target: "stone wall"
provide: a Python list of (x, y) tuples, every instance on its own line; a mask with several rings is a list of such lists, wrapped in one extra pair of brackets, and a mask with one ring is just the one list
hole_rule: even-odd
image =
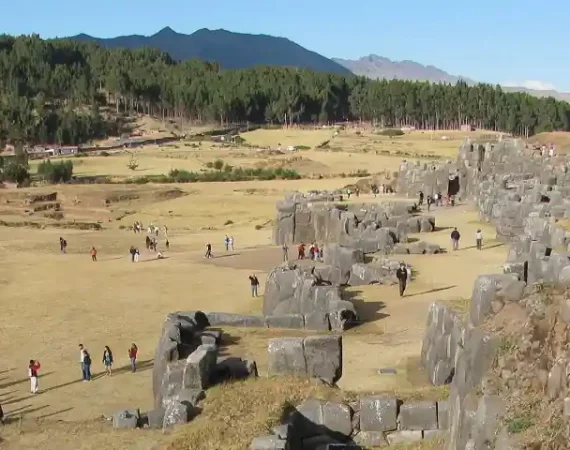
[(399, 179), (400, 188), (411, 195), (422, 189), (428, 195), (443, 184), (444, 174), (459, 173), (463, 200), (473, 200), (478, 210), (480, 218), (495, 225), (498, 239), (509, 245), (509, 255), (501, 274), (480, 275), (475, 282), (467, 316), (463, 317), (442, 304), (432, 304), (428, 317), (421, 358), (431, 382), (436, 385), (451, 383), (449, 406), (450, 433), (446, 446), (447, 450), (481, 450), (491, 448), (504, 450), (517, 448), (503, 424), (502, 419), (506, 412), (506, 403), (488, 383), (487, 375), (496, 357), (498, 338), (481, 328), (487, 319), (498, 313), (509, 303), (526, 302), (526, 296), (543, 283), (564, 288), (570, 285), (569, 233), (557, 223), (559, 219), (570, 218), (570, 187), (569, 160), (563, 157), (547, 158), (536, 157), (526, 152), (524, 146), (514, 141), (507, 141), (490, 145), (464, 145), (460, 150), (457, 162), (444, 165), (423, 167), (403, 167)]
[(315, 449), (319, 448), (342, 449), (360, 449), (420, 441), (424, 439), (431, 439), (444, 434), (448, 428), (448, 402), (424, 401), (410, 401), (404, 402), (392, 396), (368, 396), (349, 403), (343, 403), (312, 399), (307, 400), (295, 408), (284, 423), (272, 429), (272, 435), (255, 438), (250, 446), (250, 450), (285, 449)]
[(407, 242), (408, 233), (433, 231), (435, 224), (435, 217), (414, 217), (415, 205), (404, 202), (371, 203), (363, 204), (341, 204), (324, 201), (319, 197), (305, 196), (297, 192), (277, 204), (277, 213), (273, 235), (274, 243), (279, 245), (305, 242), (334, 243), (348, 247), (361, 250), (365, 253), (373, 253), (380, 252), (386, 254), (392, 253), (395, 244)]

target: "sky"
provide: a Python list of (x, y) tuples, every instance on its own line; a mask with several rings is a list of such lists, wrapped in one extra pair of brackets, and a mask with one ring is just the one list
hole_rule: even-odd
[(460, 75), (479, 81), (570, 92), (570, 28), (567, 21), (570, 16), (570, 0), (478, 0), (474, 1), (442, 0), (361, 0), (350, 2), (339, 0), (316, 1), (222, 0), (211, 2), (183, 0), (154, 1), (148, 0), (36, 0), (20, 1), (0, 0), (0, 32), (15, 35), (36, 33), (45, 38), (70, 36), (83, 33), (98, 37), (111, 37), (130, 34), (152, 35), (168, 25), (179, 33), (189, 34), (201, 28), (221, 29), (238, 32), (286, 37), (309, 49), (328, 57), (354, 59), (374, 53), (394, 60), (410, 60), (435, 66), (454, 75)]

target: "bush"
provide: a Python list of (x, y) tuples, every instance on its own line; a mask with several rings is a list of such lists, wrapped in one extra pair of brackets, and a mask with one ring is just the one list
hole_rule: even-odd
[(38, 166), (37, 173), (44, 179), (46, 179), (52, 183), (67, 182), (71, 180), (73, 173), (73, 162), (70, 160), (64, 161), (60, 161), (54, 164), (49, 160), (41, 162)]
[(107, 157), (111, 155), (106, 151), (101, 151), (100, 153), (100, 157), (101, 156)]
[(6, 164), (3, 170), (2, 174), (2, 178), (7, 181), (15, 182), (20, 186), (24, 184), (30, 177), (27, 165), (16, 160), (13, 160)]
[(405, 134), (401, 129), (385, 129), (375, 133), (382, 136), (392, 137), (401, 136)]
[(224, 162), (222, 160), (218, 159), (214, 161), (213, 165), (214, 169), (219, 170), (221, 170), (224, 166)]

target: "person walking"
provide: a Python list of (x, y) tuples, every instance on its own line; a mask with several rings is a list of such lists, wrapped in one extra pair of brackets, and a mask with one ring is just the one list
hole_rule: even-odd
[(282, 247), (283, 257), (283, 262), (288, 262), (288, 249), (289, 249), (286, 243), (284, 243)]
[(430, 195), (428, 195), (426, 201), (427, 207), (427, 211), (430, 212), (431, 206), (433, 202), (432, 196)]
[(396, 276), (398, 280), (399, 286), (399, 291), (400, 297), (403, 297), (404, 295), (407, 284), (408, 276), (408, 271), (404, 263), (403, 262), (400, 264), (400, 268), (396, 271)]
[(91, 364), (91, 358), (89, 353), (83, 344), (79, 344), (80, 354), (80, 360), (82, 372), (82, 378), (83, 382), (91, 381), (91, 374), (90, 370)]
[(213, 257), (212, 252), (212, 247), (210, 243), (207, 243), (206, 246), (206, 253), (204, 257), (208, 259), (212, 258)]
[(97, 262), (97, 251), (95, 247), (93, 246), (90, 252), (91, 256), (93, 262)]
[(102, 356), (102, 361), (105, 367), (107, 375), (110, 376), (112, 375), (113, 356), (112, 352), (108, 346), (105, 346), (104, 349), (103, 358)]
[(230, 250), (229, 249), (230, 239), (228, 235), (225, 235), (224, 242), (226, 251)]
[(482, 232), (479, 228), (476, 233), (476, 246), (477, 250), (482, 250), (482, 241), (483, 239)]
[(36, 394), (38, 392), (39, 388), (38, 375), (38, 371), (41, 367), (40, 362), (35, 360), (31, 359), (29, 363), (28, 371), (28, 375), (30, 379), (30, 389), (32, 394)]
[(301, 260), (305, 258), (305, 245), (306, 244), (302, 243), (298, 246), (298, 259)]
[(135, 248), (134, 258), (134, 262), (138, 262), (140, 257), (140, 252), (138, 248)]
[(418, 205), (420, 208), (423, 204), (424, 200), (424, 195), (423, 191), (419, 191), (419, 200)]
[(131, 370), (133, 373), (136, 372), (136, 363), (138, 352), (138, 348), (134, 342), (128, 350), (128, 355), (130, 360), (131, 366)]
[(457, 229), (455, 227), (450, 236), (451, 237), (453, 250), (458, 250), (459, 246), (460, 234)]
[(135, 261), (135, 258), (136, 250), (134, 246), (131, 246), (129, 252), (131, 255), (131, 260), (134, 264)]
[(67, 241), (61, 237), (60, 238), (60, 248), (61, 252), (65, 254), (66, 253), (67, 245)]
[(170, 246), (170, 243), (168, 239), (167, 238), (165, 245), (167, 250), (169, 250)]

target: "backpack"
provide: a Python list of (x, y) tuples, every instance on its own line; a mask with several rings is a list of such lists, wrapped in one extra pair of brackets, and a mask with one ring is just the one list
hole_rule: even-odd
[(88, 352), (86, 350), (85, 353), (83, 363), (86, 365), (91, 365), (91, 358)]

